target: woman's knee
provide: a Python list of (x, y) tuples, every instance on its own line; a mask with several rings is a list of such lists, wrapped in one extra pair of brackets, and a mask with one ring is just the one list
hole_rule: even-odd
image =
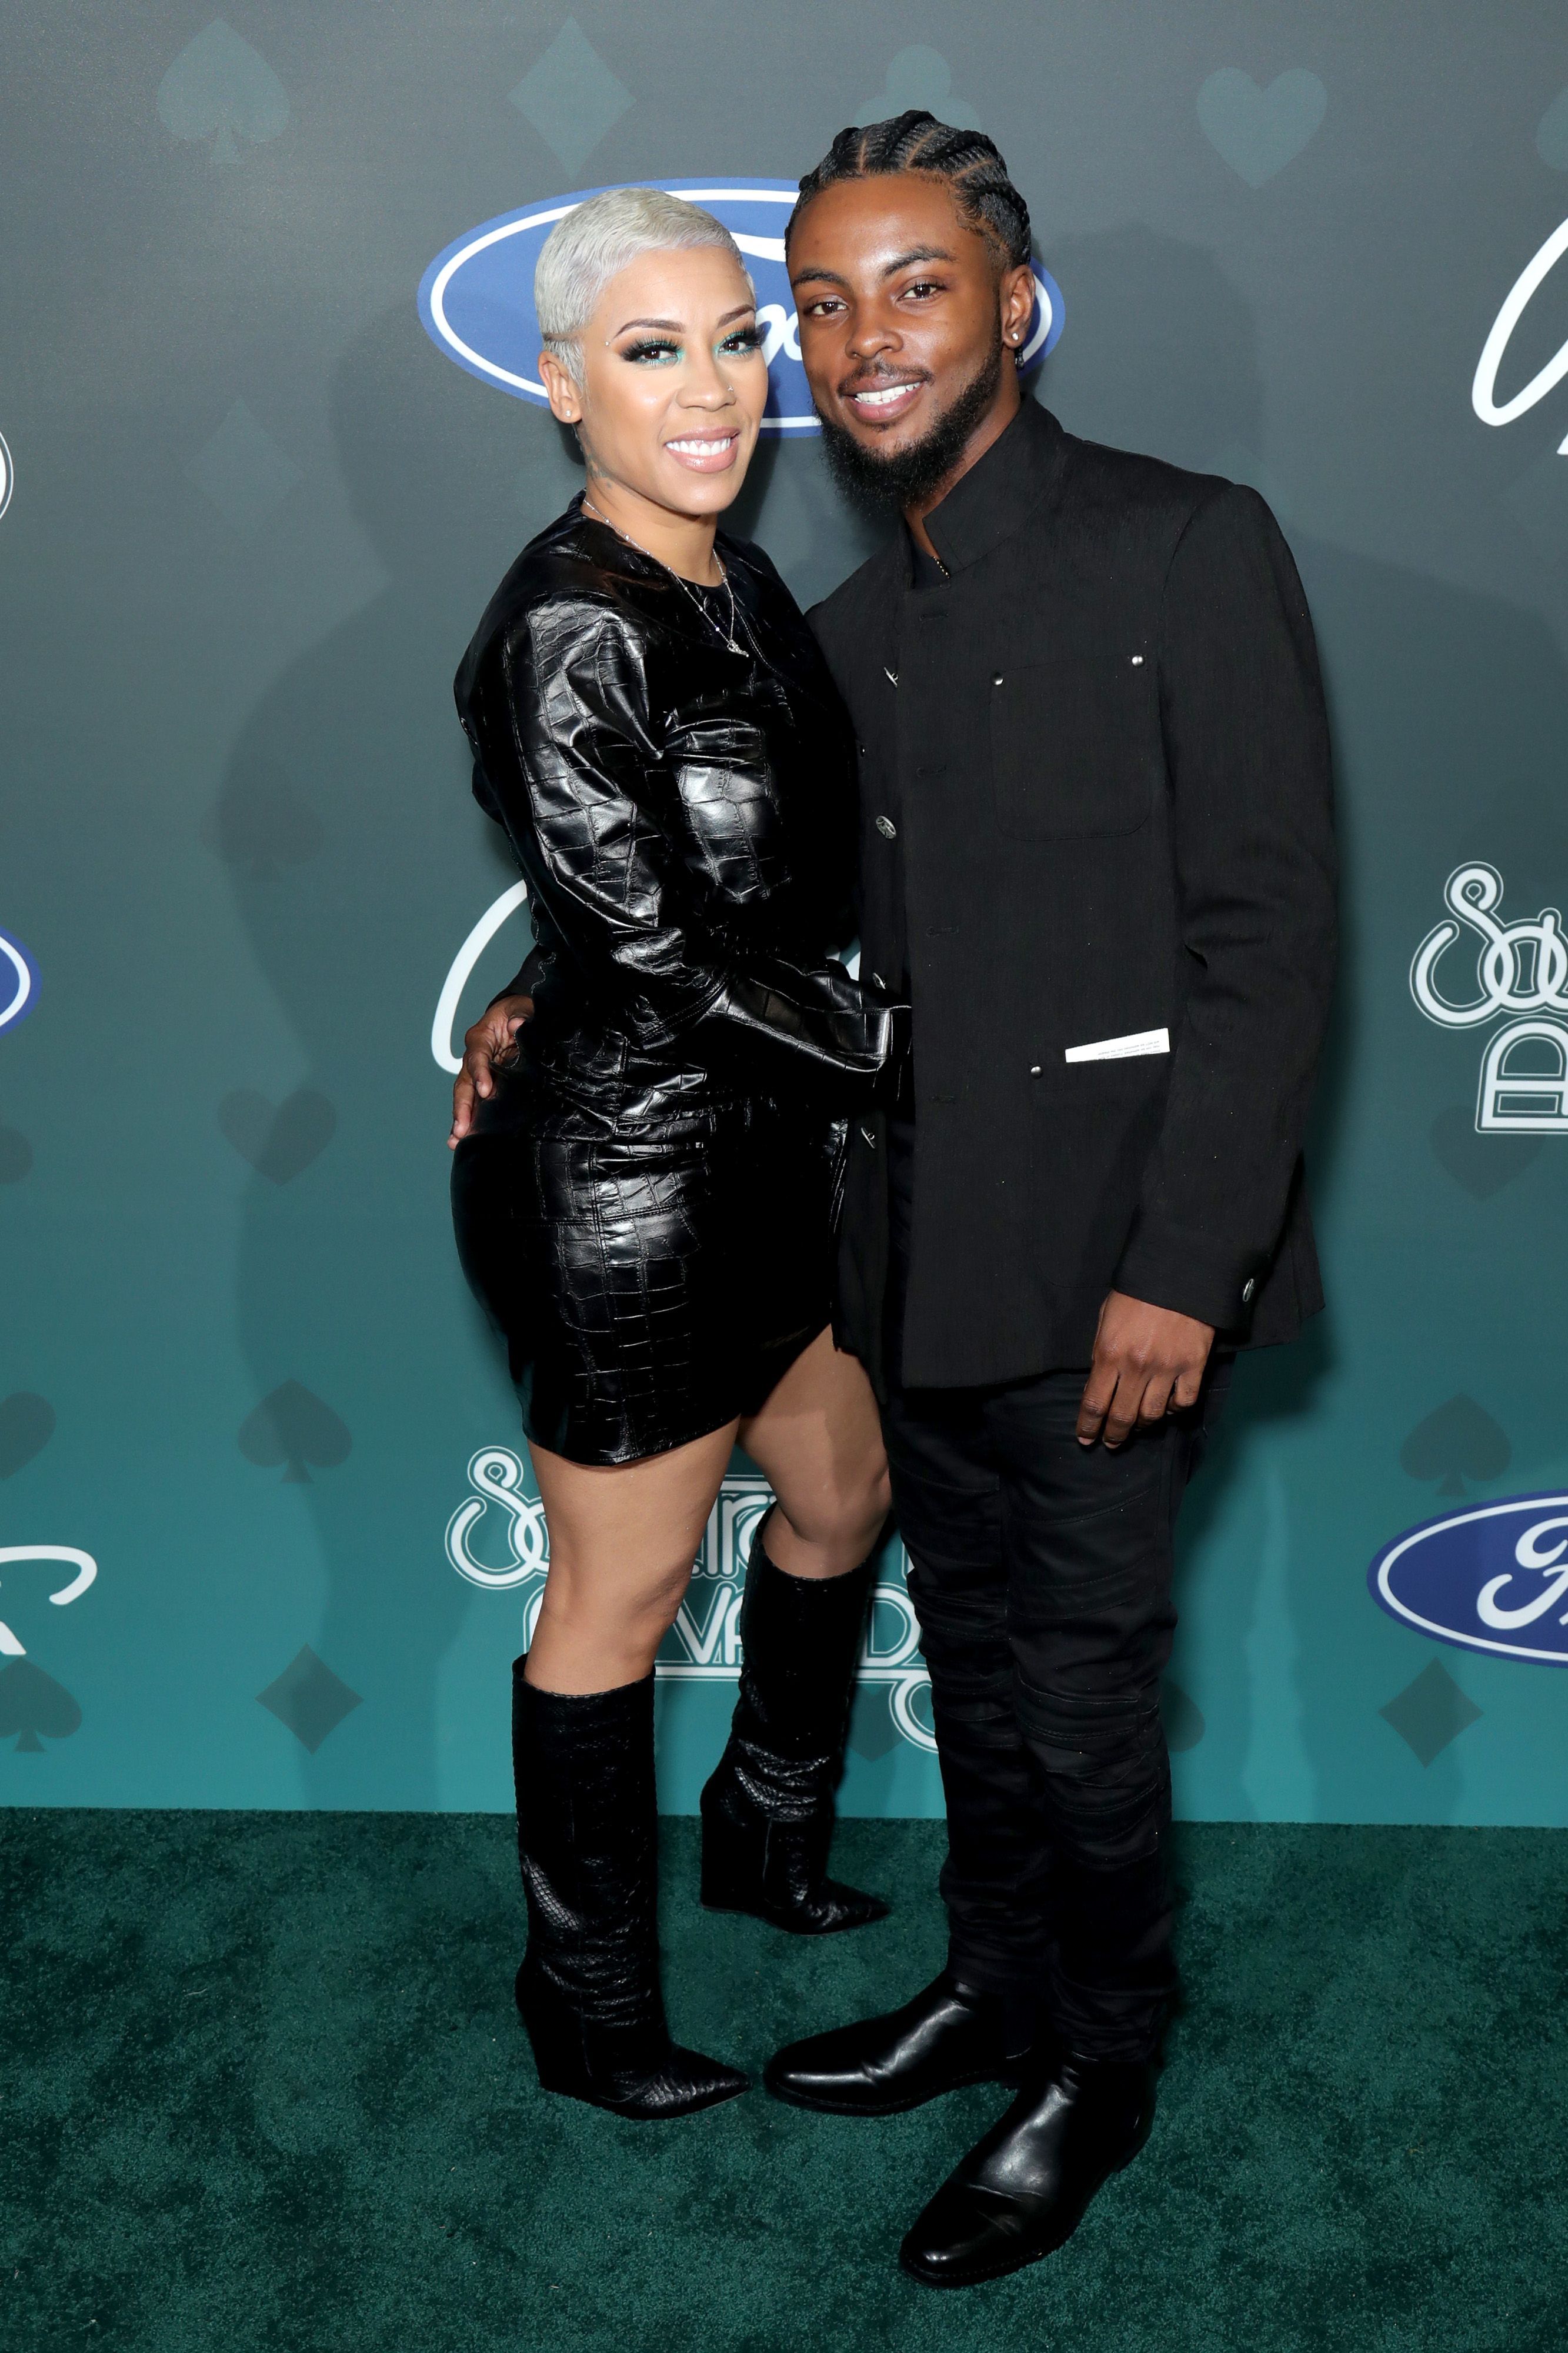
[(561, 1561), (551, 1565), (542, 1606), (559, 1629), (589, 1635), (598, 1630), (657, 1642), (674, 1621), (690, 1576), (691, 1563), (668, 1564), (637, 1577), (610, 1578)]
[(847, 1556), (845, 1566), (852, 1566), (872, 1548), (890, 1509), (890, 1486), (885, 1461), (879, 1456), (848, 1479), (837, 1480), (828, 1489), (780, 1504), (791, 1528), (803, 1544)]

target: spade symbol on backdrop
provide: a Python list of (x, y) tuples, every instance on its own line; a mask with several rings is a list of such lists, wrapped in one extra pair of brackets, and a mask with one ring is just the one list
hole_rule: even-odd
[(334, 1134), (337, 1115), (329, 1099), (310, 1089), (298, 1089), (277, 1106), (256, 1090), (245, 1089), (227, 1095), (219, 1107), (218, 1123), (226, 1139), (258, 1173), (279, 1187), (290, 1182), (319, 1156)]
[(1405, 1440), (1400, 1452), (1401, 1466), (1413, 1479), (1438, 1481), (1438, 1494), (1461, 1497), (1466, 1492), (1465, 1481), (1487, 1482), (1497, 1478), (1506, 1470), (1512, 1455), (1510, 1441), (1499, 1424), (1474, 1400), (1461, 1393), (1455, 1396), (1416, 1425)]
[(43, 1746), (40, 1735), (54, 1742), (69, 1736), (79, 1728), (82, 1719), (79, 1704), (65, 1688), (28, 1659), (13, 1660), (0, 1673), (0, 1740), (17, 1735), (16, 1752), (39, 1753)]
[(1474, 1113), (1469, 1107), (1449, 1106), (1436, 1115), (1429, 1133), (1430, 1146), (1436, 1160), (1474, 1199), (1484, 1200), (1513, 1180), (1530, 1166), (1544, 1148), (1545, 1138), (1539, 1134), (1481, 1134), (1476, 1128)]
[(352, 1435), (343, 1422), (321, 1398), (292, 1378), (273, 1390), (245, 1420), (237, 1435), (240, 1451), (259, 1468), (284, 1466), (284, 1483), (311, 1483), (309, 1464), (320, 1468), (338, 1467), (347, 1457), (352, 1448)]
[(256, 49), (219, 17), (212, 22), (180, 51), (160, 83), (157, 102), (160, 118), (174, 136), (185, 141), (213, 140), (215, 161), (230, 164), (236, 159), (235, 132), (253, 142), (268, 140), (281, 133), (289, 118), (289, 98), (276, 74)]
[(0, 1477), (9, 1477), (31, 1461), (47, 1443), (56, 1427), (56, 1409), (44, 1398), (32, 1393), (16, 1392), (0, 1403)]

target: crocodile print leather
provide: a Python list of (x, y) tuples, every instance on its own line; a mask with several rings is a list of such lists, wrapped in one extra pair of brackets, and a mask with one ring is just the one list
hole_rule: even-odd
[(493, 598), (457, 678), (457, 702), (475, 753), (475, 795), (506, 828), (528, 881), (536, 935), (535, 1018), (454, 1160), (454, 1208), (465, 1271), (507, 1336), (531, 1439), (575, 1461), (607, 1464), (666, 1450), (755, 1408), (789, 1360), (829, 1319), (833, 1187), (847, 1113), (893, 1082), (907, 1042), (907, 1015), (854, 982), (830, 951), (850, 933), (856, 830), (852, 753), (841, 708), (800, 612), (761, 551), (721, 538), (746, 654), (733, 655), (668, 574), (574, 507), (527, 549)]

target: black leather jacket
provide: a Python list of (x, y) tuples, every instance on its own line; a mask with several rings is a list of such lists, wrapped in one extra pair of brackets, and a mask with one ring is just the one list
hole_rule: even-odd
[(529, 886), (537, 951), (524, 969), (536, 998), (536, 1018), (522, 1034), (531, 1127), (563, 1134), (686, 1121), (740, 1096), (801, 1097), (839, 1113), (871, 1098), (902, 1043), (908, 1018), (855, 982), (830, 953), (852, 936), (857, 833), (853, 747), (844, 710), (805, 621), (767, 556), (721, 534), (717, 544), (736, 599), (738, 656), (707, 613), (728, 624), (728, 598), (709, 593), (705, 612), (665, 568), (582, 513), (579, 501), (525, 549), (492, 598), (456, 678), (457, 708), (475, 753), (474, 794), (506, 829)]

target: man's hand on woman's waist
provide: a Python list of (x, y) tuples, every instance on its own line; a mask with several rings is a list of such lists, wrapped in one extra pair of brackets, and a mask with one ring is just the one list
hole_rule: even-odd
[(489, 1098), (494, 1092), (493, 1067), (507, 1064), (515, 1059), (517, 1031), (534, 1015), (534, 1000), (531, 995), (506, 995), (495, 1000), (466, 1033), (463, 1062), (454, 1085), (452, 1126), (447, 1144), (452, 1149), (470, 1132), (475, 1119), (476, 1098)]

